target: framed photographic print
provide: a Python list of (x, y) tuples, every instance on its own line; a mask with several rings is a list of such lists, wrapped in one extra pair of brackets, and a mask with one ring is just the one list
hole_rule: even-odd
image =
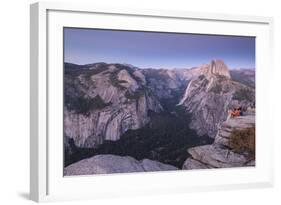
[(270, 126), (271, 113), (266, 108), (271, 106), (269, 98), (271, 62), (272, 30), (273, 19), (266, 17), (258, 17), (197, 13), (178, 11), (164, 11), (112, 8), (98, 8), (93, 5), (46, 3), (31, 4), (31, 150), (30, 154), (31, 166), (30, 199), (37, 201), (63, 200), (134, 195), (152, 193), (168, 193), (235, 188), (263, 187), (272, 185), (273, 181), (272, 145), (273, 141)]

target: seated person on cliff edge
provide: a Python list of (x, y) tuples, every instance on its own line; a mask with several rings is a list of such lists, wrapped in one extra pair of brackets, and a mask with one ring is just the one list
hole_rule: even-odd
[(242, 108), (240, 107), (238, 108), (234, 108), (233, 110), (229, 110), (228, 114), (229, 113), (228, 119), (231, 117), (237, 117), (242, 115)]

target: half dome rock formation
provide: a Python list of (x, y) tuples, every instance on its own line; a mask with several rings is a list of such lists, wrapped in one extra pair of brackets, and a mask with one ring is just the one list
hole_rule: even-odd
[(64, 176), (79, 175), (107, 174), (118, 173), (144, 172), (153, 171), (166, 171), (177, 170), (179, 169), (171, 165), (164, 164), (157, 161), (153, 161), (148, 159), (144, 159), (140, 161), (128, 156), (106, 155), (96, 155), (96, 156), (86, 159), (80, 161), (70, 165), (64, 168)]
[(188, 149), (188, 153), (192, 156), (186, 160), (183, 165), (183, 169), (194, 169), (217, 168), (237, 167), (246, 166), (255, 166), (255, 159), (249, 158), (249, 154), (247, 152), (243, 152), (239, 153), (235, 152), (231, 146), (230, 141), (231, 134), (235, 131), (244, 131), (248, 129), (255, 129), (255, 115), (251, 113), (247, 113), (246, 115), (229, 119), (222, 124), (216, 136), (213, 144), (195, 147)]
[(227, 65), (222, 60), (218, 59), (214, 59), (208, 64), (204, 64), (200, 66), (191, 68), (189, 69), (175, 69), (174, 71), (179, 74), (179, 78), (186, 80), (191, 80), (196, 78), (201, 75), (203, 75), (207, 77), (207, 78), (215, 76), (223, 76), (227, 78), (231, 78), (230, 71)]
[(229, 70), (225, 63), (221, 60), (217, 59), (213, 60), (212, 60), (209, 66), (209, 68), (207, 72), (208, 72), (207, 75), (210, 76), (217, 75), (222, 76), (226, 76), (224, 77), (230, 78), (230, 75)]
[(213, 60), (209, 66), (203, 66), (204, 74), (197, 76), (199, 77), (192, 78), (187, 87), (183, 96), (178, 105), (184, 107), (185, 110), (190, 113), (191, 117), (190, 128), (195, 129), (199, 136), (207, 135), (214, 138), (217, 132), (217, 128), (222, 122), (226, 120), (228, 109), (235, 107), (242, 107), (245, 109), (254, 103), (255, 100), (254, 89), (246, 85), (231, 79), (227, 66), (220, 60)]
[(192, 68), (181, 74), (184, 75), (186, 79), (190, 80), (188, 84), (184, 94), (182, 98), (178, 104), (179, 105), (183, 104), (187, 97), (188, 97), (188, 93), (190, 92), (190, 87), (199, 76), (202, 81), (203, 75), (208, 81), (208, 87), (210, 88), (212, 84), (212, 83), (216, 78), (220, 78), (222, 81), (224, 77), (226, 80), (231, 78), (229, 70), (225, 63), (221, 60), (215, 59), (210, 62), (210, 64), (205, 64), (198, 67)]

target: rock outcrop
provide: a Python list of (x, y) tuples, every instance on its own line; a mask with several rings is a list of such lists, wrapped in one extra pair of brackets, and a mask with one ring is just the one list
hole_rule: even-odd
[(200, 68), (202, 74), (197, 77), (192, 78), (187, 87), (183, 96), (178, 105), (179, 106), (183, 106), (191, 115), (191, 119), (190, 128), (195, 129), (199, 136), (207, 135), (211, 137), (215, 137), (219, 124), (226, 120), (228, 110), (234, 107), (241, 107), (246, 108), (254, 104), (255, 98), (254, 89), (244, 84), (232, 80), (227, 67), (221, 60), (214, 60), (208, 65), (204, 65)]
[(118, 173), (144, 172), (159, 171), (166, 171), (177, 170), (176, 167), (147, 159), (144, 159), (140, 161), (128, 156), (122, 157), (124, 156), (108, 155), (96, 155), (96, 156), (86, 159), (80, 161), (70, 165), (64, 168), (64, 176), (79, 175), (107, 174)]
[(222, 123), (220, 128), (216, 136), (213, 144), (195, 147), (188, 149), (188, 153), (192, 156), (186, 160), (183, 165), (183, 169), (195, 169), (218, 168), (236, 167), (247, 166), (255, 166), (255, 160), (249, 160), (245, 154), (236, 153), (232, 151), (232, 150), (229, 146), (229, 138), (231, 134), (234, 130), (243, 130), (249, 128), (255, 127), (255, 115), (252, 113), (246, 113), (246, 115), (229, 119)]

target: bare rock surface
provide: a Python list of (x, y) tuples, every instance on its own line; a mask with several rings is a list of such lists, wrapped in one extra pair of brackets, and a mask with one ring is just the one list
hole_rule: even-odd
[(194, 169), (217, 168), (240, 167), (243, 166), (255, 166), (255, 161), (253, 160), (249, 161), (245, 155), (236, 153), (234, 152), (228, 147), (229, 137), (232, 131), (237, 130), (241, 130), (255, 126), (255, 115), (250, 115), (249, 115), (232, 118), (229, 119), (222, 124), (216, 136), (213, 144), (195, 147), (188, 149), (188, 153), (192, 156), (186, 160), (183, 165), (183, 169)]
[(190, 170), (195, 169), (206, 169), (211, 168), (211, 167), (204, 164), (203, 163), (192, 158), (188, 158), (184, 163), (182, 169)]
[(64, 176), (79, 175), (87, 175), (100, 174), (123, 173), (139, 172), (158, 171), (166, 171), (177, 170), (177, 168), (171, 165), (164, 164), (159, 162), (146, 159), (139, 161), (131, 157), (127, 156), (105, 155), (98, 155), (93, 157), (79, 161), (64, 168)]
[(221, 168), (228, 167), (233, 167), (240, 166), (244, 165), (247, 161), (246, 157), (242, 155), (234, 153), (228, 149), (223, 148), (219, 146), (213, 145), (207, 145), (203, 146), (192, 148), (188, 150), (189, 154), (191, 154), (192, 158), (196, 159), (202, 163), (207, 164), (211, 167)]

